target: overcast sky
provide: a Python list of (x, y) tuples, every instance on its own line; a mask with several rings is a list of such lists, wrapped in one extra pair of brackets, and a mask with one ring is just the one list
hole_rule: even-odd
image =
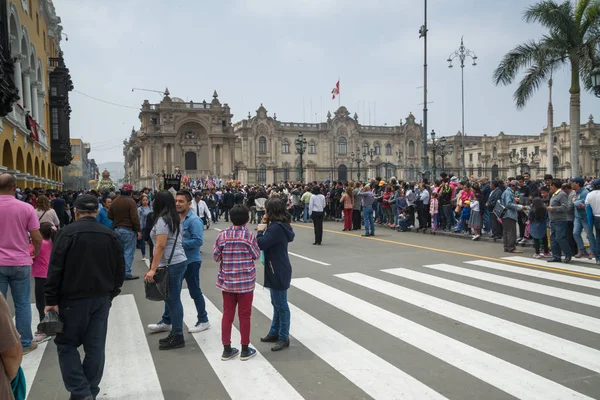
[[(423, 23), (423, 2), (416, 0), (80, 0), (53, 0), (69, 40), (61, 43), (76, 90), (102, 100), (139, 108), (145, 98), (156, 104), (162, 99), (158, 93), (132, 91), (132, 87), (161, 90), (168, 86), (172, 96), (197, 102), (210, 99), (216, 89), (221, 102), (229, 104), (237, 122), (262, 104), (281, 121), (309, 122), (324, 120), (327, 110), (335, 111), (339, 100), (332, 101), (330, 91), (341, 77), (341, 101), (352, 114), (356, 111), (362, 124), (395, 125), (412, 111), (418, 122), (423, 117), (423, 41), (417, 32)], [(516, 86), (494, 87), (491, 77), (494, 69), (507, 51), (527, 39), (541, 37), (544, 29), (522, 22), (522, 12), (531, 0), (429, 0), (428, 24), (429, 104), (428, 130), (434, 129), (438, 135), (451, 135), (460, 130), (460, 68), (448, 69), (446, 59), (459, 45), (463, 34), (466, 47), (478, 54), (478, 66), (465, 66), (466, 133), (474, 135), (519, 134), (539, 135), (545, 126), (548, 95), (547, 85), (538, 92), (523, 111), (516, 110), (512, 96)], [(91, 144), (91, 156), (98, 162), (122, 161), (122, 141), (128, 137), (133, 126), (139, 130), (138, 110), (108, 105), (72, 91), (71, 137), (80, 137)], [(554, 76), (555, 125), (568, 120), (569, 72), (563, 69)], [(600, 121), (600, 100), (586, 92), (582, 97), (581, 111), (582, 123), (595, 111), (596, 122)]]

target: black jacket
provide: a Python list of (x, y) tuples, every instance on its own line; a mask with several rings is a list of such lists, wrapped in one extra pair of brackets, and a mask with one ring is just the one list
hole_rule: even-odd
[(279, 290), (285, 290), (289, 289), (292, 276), (292, 268), (288, 254), (288, 243), (294, 240), (295, 234), (291, 228), (290, 224), (278, 222), (270, 223), (265, 231), (259, 231), (257, 235), (257, 240), (259, 247), (264, 253), (264, 266), (265, 270), (264, 279), (264, 287)]
[(229, 192), (225, 192), (223, 195), (223, 205), (228, 208), (232, 208), (235, 202), (235, 198), (233, 193)]
[(49, 264), (48, 276), (44, 291), (47, 305), (56, 305), (65, 300), (107, 296), (112, 299), (119, 294), (125, 277), (125, 269), (124, 250), (116, 234), (110, 229), (98, 222), (92, 217), (83, 217), (78, 221), (63, 228), (57, 236), (54, 242)]

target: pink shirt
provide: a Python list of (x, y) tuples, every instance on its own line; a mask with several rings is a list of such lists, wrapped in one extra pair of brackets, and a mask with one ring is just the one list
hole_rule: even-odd
[(38, 278), (47, 278), (48, 272), (49, 261), (52, 249), (52, 241), (43, 240), (40, 251), (39, 255), (33, 261), (31, 272), (31, 276)]
[(0, 235), (0, 266), (30, 266), (32, 263), (29, 251), (29, 241), (28, 232), (39, 230), (40, 227), (36, 211), (30, 204), (21, 201), (10, 195), (0, 195), (0, 225), (4, 233)]

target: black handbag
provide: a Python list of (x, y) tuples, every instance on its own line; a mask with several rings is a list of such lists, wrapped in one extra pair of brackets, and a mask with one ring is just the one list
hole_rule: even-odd
[(150, 282), (144, 281), (146, 299), (154, 301), (166, 301), (169, 297), (169, 282), (168, 267), (170, 266), (177, 242), (179, 234), (179, 228), (174, 243), (166, 266), (157, 268), (154, 277), (154, 282)]

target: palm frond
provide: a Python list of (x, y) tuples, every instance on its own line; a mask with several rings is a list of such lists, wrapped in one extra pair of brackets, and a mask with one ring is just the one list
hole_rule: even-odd
[(580, 71), (579, 73), (581, 77), (583, 84), (584, 88), (588, 91), (592, 90), (591, 72), (596, 65), (600, 65), (600, 55), (597, 49), (600, 41), (589, 41), (583, 45), (577, 55)]
[(589, 34), (596, 35), (600, 35), (600, 28), (599, 30), (600, 22), (600, 1), (596, 0), (588, 6), (585, 10), (584, 17), (581, 23), (581, 27), (580, 29), (581, 35), (585, 37)]
[(551, 70), (551, 65), (543, 63), (537, 63), (528, 68), (526, 73), (514, 94), (514, 98), (518, 109), (522, 109), (528, 101), (539, 88), (541, 84), (547, 81), (550, 76)]
[(591, 1), (592, 0), (578, 0), (575, 7), (575, 13), (574, 15), (575, 21), (578, 27), (580, 25), (582, 20)]
[(524, 13), (523, 18), (527, 23), (535, 22), (539, 23), (551, 31), (559, 33), (564, 36), (571, 42), (573, 38), (577, 33), (577, 26), (574, 22), (574, 11), (571, 2), (567, 0), (560, 4), (553, 0), (545, 0), (530, 6)]

